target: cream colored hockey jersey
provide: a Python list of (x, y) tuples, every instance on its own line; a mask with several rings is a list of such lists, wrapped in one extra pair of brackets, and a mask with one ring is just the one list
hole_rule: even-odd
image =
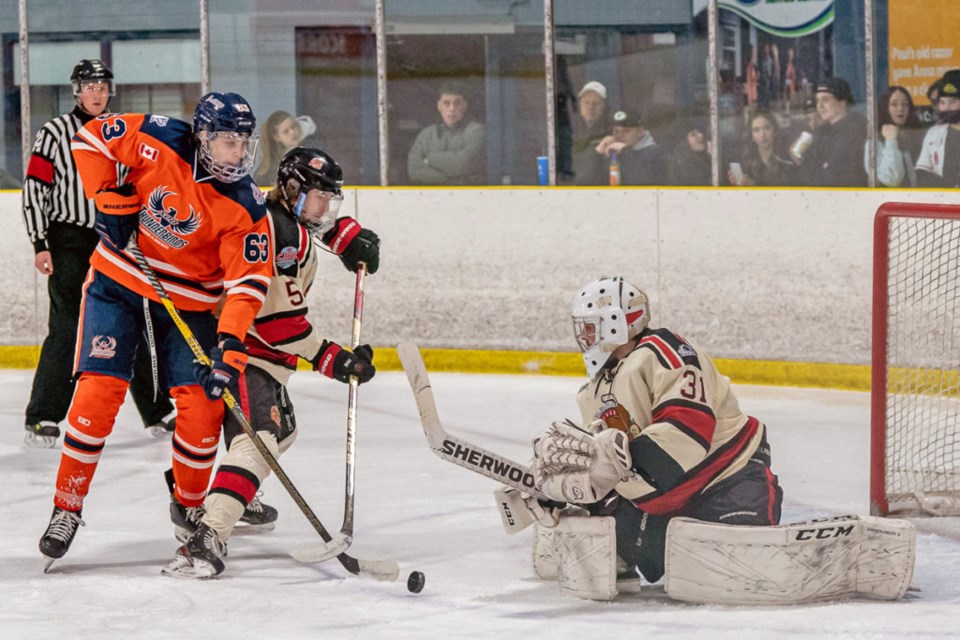
[(619, 362), (612, 359), (578, 394), (578, 404), (585, 424), (601, 418), (610, 426), (617, 420), (627, 421), (632, 440), (630, 446), (635, 474), (617, 485), (616, 490), (642, 510), (659, 516), (674, 513), (707, 488), (742, 469), (761, 443), (765, 425), (743, 413), (730, 389), (729, 379), (719, 373), (710, 359), (687, 341), (666, 329), (647, 329), (640, 335), (635, 349)]
[(297, 366), (298, 358), (314, 361), (324, 341), (307, 319), (307, 297), (317, 270), (317, 249), (307, 230), (280, 209), (280, 204), (268, 202), (270, 229), (275, 250), (274, 271), (269, 284), (266, 298), (245, 340), (248, 350), (249, 364), (265, 370), (281, 384), (286, 384)]

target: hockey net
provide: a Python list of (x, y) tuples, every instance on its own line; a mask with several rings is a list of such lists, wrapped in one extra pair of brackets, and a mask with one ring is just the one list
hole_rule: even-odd
[(894, 512), (914, 512), (932, 515), (960, 515), (960, 326), (960, 206), (887, 203), (877, 211), (874, 230), (874, 262), (872, 380), (871, 513), (883, 515)]

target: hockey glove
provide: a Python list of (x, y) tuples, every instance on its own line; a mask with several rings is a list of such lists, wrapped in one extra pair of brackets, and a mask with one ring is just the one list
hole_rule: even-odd
[(379, 268), (379, 252), (380, 240), (377, 234), (368, 229), (363, 229), (357, 221), (349, 217), (342, 217), (336, 220), (334, 227), (323, 238), (323, 242), (329, 246), (333, 252), (337, 254), (346, 268), (354, 273), (358, 270), (360, 262), (365, 262), (368, 274), (374, 274)]
[(207, 397), (212, 400), (221, 399), (224, 390), (245, 370), (248, 361), (247, 350), (243, 343), (236, 338), (227, 334), (220, 334), (218, 345), (212, 349), (210, 354), (211, 366), (194, 361), (194, 374), (198, 382), (202, 386)]
[(355, 376), (361, 384), (367, 382), (373, 378), (376, 370), (372, 363), (373, 349), (368, 345), (360, 345), (352, 353), (344, 349), (335, 343), (324, 341), (317, 356), (313, 361), (314, 367), (319, 373), (344, 383), (348, 383), (351, 376)]
[(138, 214), (141, 208), (140, 199), (132, 182), (118, 187), (99, 191), (94, 197), (96, 209), (95, 224), (95, 229), (100, 236), (120, 249), (125, 248), (132, 234), (137, 228), (139, 220)]
[(608, 428), (595, 437), (566, 423), (554, 423), (535, 444), (535, 485), (550, 499), (584, 505), (597, 502), (614, 489), (619, 482), (631, 473), (632, 463), (627, 433)]

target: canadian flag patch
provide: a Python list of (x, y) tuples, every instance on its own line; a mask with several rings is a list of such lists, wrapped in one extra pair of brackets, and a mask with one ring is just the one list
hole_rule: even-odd
[(147, 144), (141, 143), (138, 151), (141, 156), (147, 159), (152, 161), (156, 161), (158, 156), (158, 150)]

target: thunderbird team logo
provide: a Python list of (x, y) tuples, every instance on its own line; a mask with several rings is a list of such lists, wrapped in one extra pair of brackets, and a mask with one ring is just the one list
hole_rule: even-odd
[(178, 195), (167, 190), (166, 186), (158, 186), (151, 192), (147, 204), (141, 210), (139, 216), (140, 224), (155, 237), (160, 241), (176, 249), (182, 249), (190, 242), (182, 237), (194, 233), (199, 227), (201, 223), (201, 216), (191, 206), (189, 216), (182, 220), (177, 217), (178, 209), (166, 206), (167, 197)]

